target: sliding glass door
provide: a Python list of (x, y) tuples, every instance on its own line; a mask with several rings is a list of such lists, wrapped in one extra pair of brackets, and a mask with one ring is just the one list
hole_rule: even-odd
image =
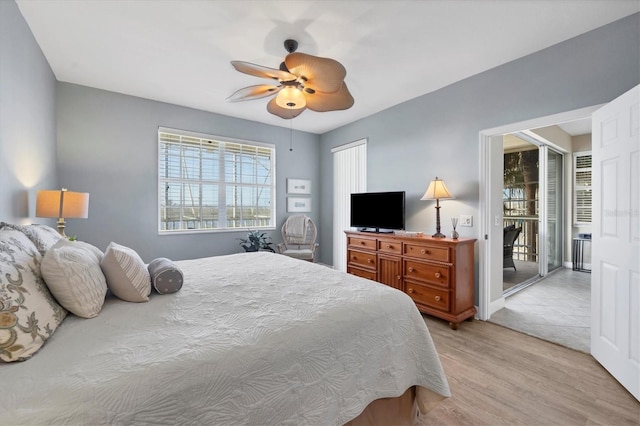
[(545, 173), (544, 174), (545, 178), (544, 182), (545, 188), (545, 210), (542, 214), (544, 238), (542, 241), (545, 241), (544, 247), (546, 252), (541, 259), (546, 259), (546, 269), (541, 271), (541, 275), (545, 275), (549, 272), (554, 270), (562, 266), (563, 244), (563, 219), (564, 215), (563, 204), (563, 189), (564, 185), (563, 178), (563, 155), (547, 146), (541, 146), (541, 158), (544, 158)]
[(536, 134), (531, 132), (518, 132), (504, 136), (503, 141), (504, 159), (503, 203), (505, 235), (509, 235), (506, 231), (509, 226), (522, 229), (513, 245), (512, 263), (503, 262), (503, 294), (508, 296), (533, 283), (563, 265), (564, 229), (564, 205), (563, 155), (538, 138)]

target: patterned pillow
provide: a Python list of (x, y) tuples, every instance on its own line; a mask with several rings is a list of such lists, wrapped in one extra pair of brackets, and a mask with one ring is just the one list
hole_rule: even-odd
[(56, 230), (49, 226), (40, 224), (22, 225), (18, 225), (1, 222), (0, 225), (0, 229), (4, 227), (18, 230), (24, 233), (34, 244), (42, 256), (59, 240), (63, 238)]
[(174, 262), (166, 258), (156, 258), (147, 266), (150, 274), (153, 287), (160, 294), (169, 294), (179, 291), (183, 283), (183, 275), (181, 271)]
[(61, 239), (47, 252), (42, 261), (41, 267), (42, 275), (49, 289), (59, 303), (66, 309), (79, 317), (92, 318), (98, 315), (104, 303), (107, 290), (106, 280), (101, 270), (99, 258), (89, 244), (76, 241), (69, 241), (65, 239)]
[[(83, 241), (75, 240), (76, 241), (71, 241), (75, 244), (80, 247), (81, 247), (92, 254), (93, 254), (98, 261), (98, 263), (101, 262), (104, 256), (104, 253), (98, 248), (89, 243)], [(69, 240), (64, 240), (67, 241)]]
[(41, 347), (67, 315), (67, 311), (58, 304), (49, 291), (40, 274), (41, 255), (28, 237), (20, 231), (4, 227), (0, 232), (0, 360), (7, 362), (27, 360)]
[(100, 265), (106, 278), (109, 290), (117, 297), (123, 300), (131, 302), (148, 302), (151, 289), (151, 283), (149, 271), (140, 257), (133, 249), (111, 242), (106, 250)]

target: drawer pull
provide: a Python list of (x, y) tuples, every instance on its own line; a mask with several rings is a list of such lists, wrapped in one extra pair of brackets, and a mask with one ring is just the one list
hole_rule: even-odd
[(391, 248), (393, 247), (389, 244), (387, 244), (386, 248), (390, 249)]
[(429, 253), (426, 249), (422, 249), (421, 252), (421, 254), (425, 254)]
[(373, 264), (373, 260), (371, 259), (367, 259), (367, 263), (371, 264), (372, 262)]
[(414, 289), (412, 288), (410, 288), (406, 291), (410, 294), (412, 294), (414, 291)]
[(360, 241), (360, 242), (361, 245), (365, 245), (365, 242), (364, 241)]
[(400, 274), (399, 276), (398, 274), (396, 277), (397, 280), (400, 280), (401, 278)]
[(408, 272), (411, 272), (409, 273), (413, 272), (414, 269), (411, 267), (409, 267), (408, 270)]
[(436, 278), (441, 278), (441, 276), (442, 276), (440, 272), (436, 272), (435, 275)]
[(439, 296), (435, 296), (435, 301), (439, 302), (441, 299), (441, 297)]

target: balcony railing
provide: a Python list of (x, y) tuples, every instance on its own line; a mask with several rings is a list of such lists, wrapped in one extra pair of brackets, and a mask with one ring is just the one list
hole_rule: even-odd
[(514, 245), (513, 258), (519, 260), (533, 262), (538, 262), (538, 250), (539, 219), (536, 215), (532, 217), (520, 216), (515, 217), (511, 216), (505, 216), (503, 219), (503, 226), (515, 225), (516, 228), (521, 227), (522, 229)]

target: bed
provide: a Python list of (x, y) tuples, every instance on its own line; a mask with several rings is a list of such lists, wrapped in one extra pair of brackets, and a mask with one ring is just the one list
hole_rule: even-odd
[(203, 424), (207, 425), (248, 424), (340, 425), (348, 423), (389, 422), (389, 404), (405, 407), (399, 416), (411, 422), (417, 406), (424, 413), (449, 394), (448, 385), (425, 322), (408, 296), (390, 287), (314, 264), (267, 252), (237, 254), (176, 262), (184, 276), (184, 286), (176, 294), (152, 294), (147, 303), (129, 303), (108, 295), (99, 315), (90, 319), (69, 315), (34, 356), (22, 362), (0, 363), (0, 424)]

